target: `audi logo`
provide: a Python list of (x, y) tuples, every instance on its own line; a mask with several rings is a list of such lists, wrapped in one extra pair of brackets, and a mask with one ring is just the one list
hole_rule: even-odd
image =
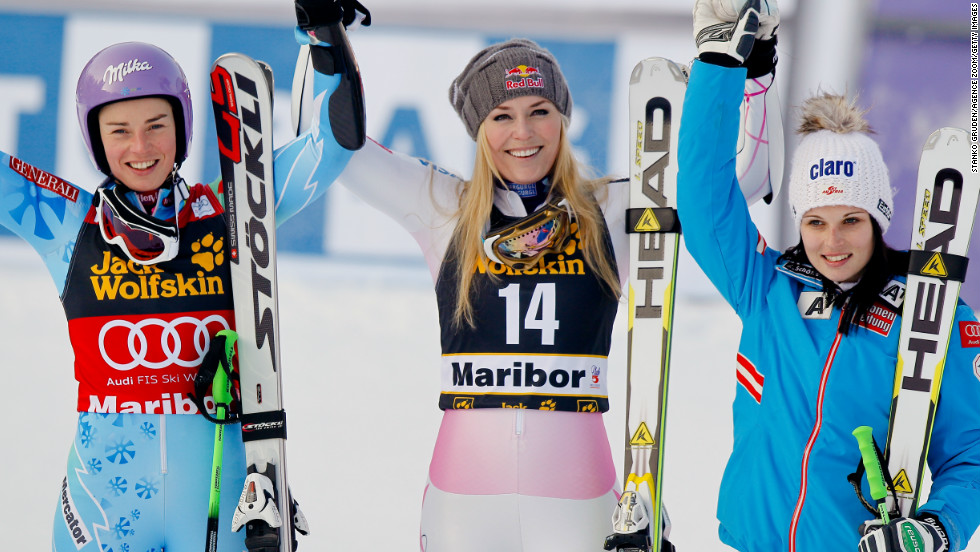
[(963, 334), (968, 337), (972, 338), (976, 338), (980, 337), (980, 323), (975, 323), (971, 324), (963, 324)]
[[(175, 365), (187, 368), (199, 365), (208, 349), (210, 342), (209, 324), (216, 323), (224, 329), (230, 329), (226, 320), (220, 315), (212, 315), (202, 320), (186, 316), (167, 321), (155, 318), (148, 318), (135, 323), (124, 320), (114, 320), (104, 325), (99, 334), (99, 347), (103, 360), (114, 369), (121, 371), (128, 371), (141, 366), (150, 369), (159, 369)], [(112, 359), (105, 346), (106, 333), (115, 328), (122, 328), (129, 331), (127, 341), (128, 349), (128, 359)], [(147, 335), (142, 330), (148, 327), (161, 327), (159, 350), (165, 355), (165, 359), (159, 362), (148, 361), (146, 357), (149, 351)], [(191, 325), (193, 329), (193, 343), (196, 357), (192, 359), (180, 359), (183, 344), (177, 329), (182, 325)]]

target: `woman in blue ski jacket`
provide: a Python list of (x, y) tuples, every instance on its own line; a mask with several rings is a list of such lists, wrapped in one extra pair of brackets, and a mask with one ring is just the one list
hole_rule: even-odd
[(887, 170), (860, 110), (842, 97), (825, 95), (810, 99), (802, 107), (801, 140), (792, 161), (788, 196), (802, 240), (783, 254), (768, 247), (752, 220), (736, 180), (734, 159), (745, 75), (769, 73), (775, 67), (774, 4), (750, 0), (736, 13), (726, 0), (696, 0), (694, 19), (699, 55), (691, 70), (680, 131), (678, 204), (688, 250), (740, 318), (743, 326), (735, 367), (738, 386), (733, 406), (734, 446), (721, 485), (718, 510), (720, 540), (741, 552), (853, 550), (940, 552), (965, 548), (980, 519), (980, 381), (973, 367), (980, 352), (976, 317), (962, 300), (957, 307), (928, 456), (933, 482), (928, 498), (911, 517), (862, 524), (873, 517), (861, 504), (847, 478), (861, 458), (851, 431), (860, 426), (872, 426), (877, 443), (885, 443), (894, 383), (908, 256), (886, 246), (882, 237), (891, 220), (893, 201)]
[[(178, 172), (193, 138), (191, 98), (184, 73), (173, 57), (154, 45), (132, 42), (110, 45), (93, 56), (83, 70), (77, 86), (77, 110), (81, 130), (93, 162), (106, 177), (92, 192), (0, 151), (0, 223), (27, 241), (42, 257), (57, 288), (66, 314), (78, 385), (77, 427), (57, 501), (53, 551), (149, 551), (201, 549), (205, 541), (214, 429), (190, 399), (196, 373), (215, 333), (235, 327), (220, 179), (208, 184), (187, 185)], [(307, 186), (308, 181), (331, 182), (353, 153), (335, 143), (325, 101), (310, 130), (275, 151), (275, 190), (278, 222), (282, 222), (325, 191), (325, 186)], [(231, 521), (245, 479), (244, 452), (240, 431), (228, 431), (224, 439), (219, 550), (231, 552), (243, 551), (245, 532), (231, 533)], [(320, 76), (315, 83), (316, 94), (331, 96), (341, 83), (340, 74)], [(207, 409), (213, 409), (213, 398), (203, 397)]]

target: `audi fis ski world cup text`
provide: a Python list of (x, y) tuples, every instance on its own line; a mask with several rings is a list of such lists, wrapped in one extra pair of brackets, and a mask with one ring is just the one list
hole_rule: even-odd
[(980, 143), (978, 143), (978, 124), (980, 124), (980, 114), (978, 110), (980, 106), (980, 35), (980, 20), (978, 20), (978, 3), (971, 3), (971, 31), (970, 35), (971, 49), (971, 163), (972, 173), (980, 172)]

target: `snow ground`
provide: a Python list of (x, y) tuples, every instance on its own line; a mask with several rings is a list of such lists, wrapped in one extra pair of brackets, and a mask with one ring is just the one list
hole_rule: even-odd
[[(291, 485), (311, 525), (312, 534), (300, 541), (300, 550), (365, 550), (376, 547), (378, 533), (386, 536), (385, 550), (417, 551), (419, 509), (430, 456), (441, 416), (437, 408), (439, 340), (435, 302), (428, 273), (421, 262), (409, 268), (336, 261), (286, 254), (279, 258), (280, 308), (285, 404), (290, 416), (289, 463)], [(54, 509), (74, 427), (75, 386), (65, 320), (55, 289), (37, 255), (20, 240), (0, 237), (0, 370), (6, 383), (1, 414), (8, 421), (0, 480), (6, 499), (0, 502), (0, 531), (4, 536), (3, 550), (48, 550)], [(719, 298), (686, 293), (684, 272), (680, 276), (674, 334), (664, 493), (673, 524), (672, 540), (681, 551), (731, 550), (718, 543), (714, 516), (718, 485), (731, 445), (731, 405), (735, 386), (732, 362), (741, 323)], [(612, 407), (605, 420), (617, 451), (625, 414), (621, 392), (610, 392)], [(621, 315), (610, 365), (623, 367), (625, 340)], [(624, 369), (611, 372), (610, 390), (623, 389)], [(619, 466), (622, 454), (613, 454)]]

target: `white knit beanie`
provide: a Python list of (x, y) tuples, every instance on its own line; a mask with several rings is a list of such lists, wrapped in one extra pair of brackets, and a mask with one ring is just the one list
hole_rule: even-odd
[(799, 130), (804, 135), (794, 154), (789, 184), (790, 204), (797, 229), (808, 211), (816, 207), (845, 205), (858, 207), (868, 212), (880, 226), (882, 233), (886, 232), (890, 224), (893, 211), (893, 198), (887, 169), (878, 144), (867, 134), (870, 130), (861, 111), (842, 97), (825, 94), (807, 101), (803, 107), (803, 121)]

